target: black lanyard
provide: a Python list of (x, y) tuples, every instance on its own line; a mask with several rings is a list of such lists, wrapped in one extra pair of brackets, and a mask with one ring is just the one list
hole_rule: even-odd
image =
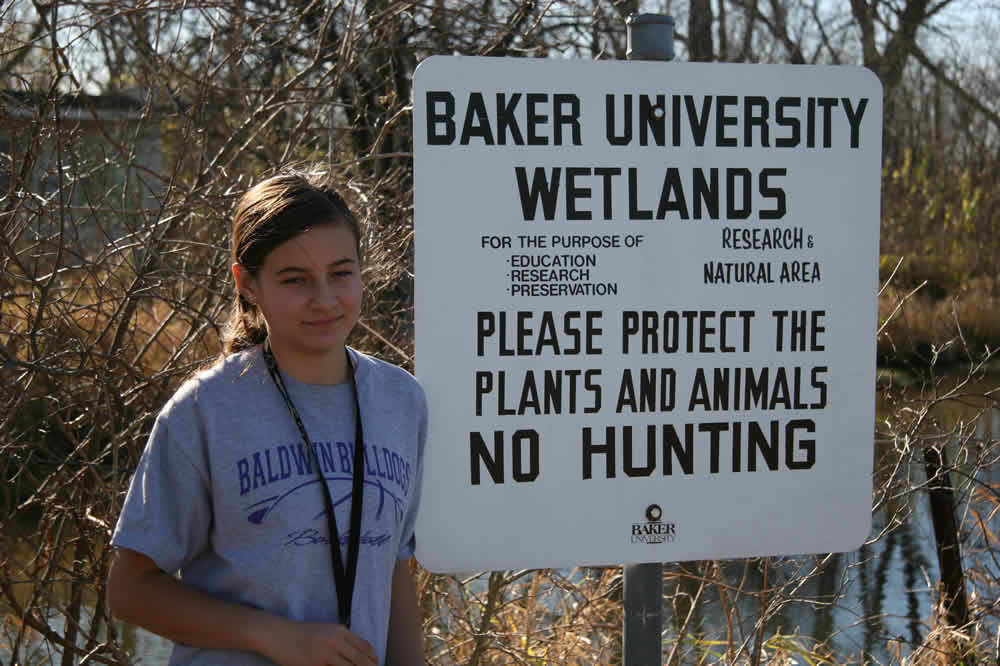
[(340, 549), (339, 536), (331, 493), (321, 470), (319, 456), (285, 387), (269, 344), (264, 342), (263, 354), (270, 376), (284, 400), (306, 446), (310, 450), (323, 492), (326, 505), (326, 512), (331, 545), (332, 560), (341, 624), (350, 627), (351, 610), (360, 544), (363, 490), (363, 472), (364, 462), (363, 433), (358, 392), (350, 357), (347, 353), (347, 371), (351, 381), (355, 410), (355, 446), (353, 464), (353, 478), (347, 563), (346, 571)]

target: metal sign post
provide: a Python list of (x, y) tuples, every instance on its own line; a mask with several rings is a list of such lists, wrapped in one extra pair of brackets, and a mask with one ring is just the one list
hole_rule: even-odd
[[(663, 592), (661, 563), (646, 563), (624, 566), (623, 666), (643, 666), (662, 663), (662, 604)], [(660, 60), (667, 61), (673, 59), (673, 34), (674, 22), (672, 17), (653, 14), (630, 15), (626, 20), (627, 34), (627, 59), (632, 60)]]
[(624, 603), (623, 662), (624, 666), (643, 666), (662, 663), (662, 602), (663, 592), (661, 563), (648, 563), (624, 566)]

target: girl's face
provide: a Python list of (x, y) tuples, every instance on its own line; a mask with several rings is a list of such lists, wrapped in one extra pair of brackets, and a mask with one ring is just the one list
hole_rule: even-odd
[(237, 287), (243, 296), (259, 308), (267, 324), (269, 339), (277, 357), (299, 363), (320, 362), (332, 353), (342, 354), (345, 340), (359, 318), (362, 293), (360, 266), (355, 239), (348, 226), (326, 224), (315, 227), (277, 246), (267, 254), (256, 276), (252, 275), (240, 263), (233, 266)]

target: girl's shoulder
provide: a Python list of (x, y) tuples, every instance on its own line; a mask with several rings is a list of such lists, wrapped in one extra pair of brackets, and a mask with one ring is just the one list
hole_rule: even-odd
[(183, 383), (164, 406), (162, 413), (167, 414), (178, 411), (186, 411), (198, 408), (206, 403), (225, 403), (241, 400), (267, 377), (259, 347), (255, 347), (226, 356), (212, 365), (197, 372)]
[(405, 369), (370, 355), (351, 349), (352, 360), (355, 364), (356, 380), (362, 391), (366, 385), (372, 390), (380, 392), (386, 392), (409, 396), (423, 405), (425, 402), (424, 391), (418, 379)]
[(360, 376), (369, 375), (384, 379), (390, 378), (399, 381), (417, 381), (413, 375), (403, 368), (368, 354), (349, 347), (349, 354), (357, 372)]

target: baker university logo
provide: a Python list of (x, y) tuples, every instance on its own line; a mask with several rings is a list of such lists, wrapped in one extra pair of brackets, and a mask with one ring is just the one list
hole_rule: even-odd
[(659, 504), (650, 504), (645, 511), (645, 522), (633, 523), (631, 527), (631, 543), (641, 543), (652, 544), (671, 543), (675, 540), (676, 532), (676, 523), (662, 521), (663, 511)]

